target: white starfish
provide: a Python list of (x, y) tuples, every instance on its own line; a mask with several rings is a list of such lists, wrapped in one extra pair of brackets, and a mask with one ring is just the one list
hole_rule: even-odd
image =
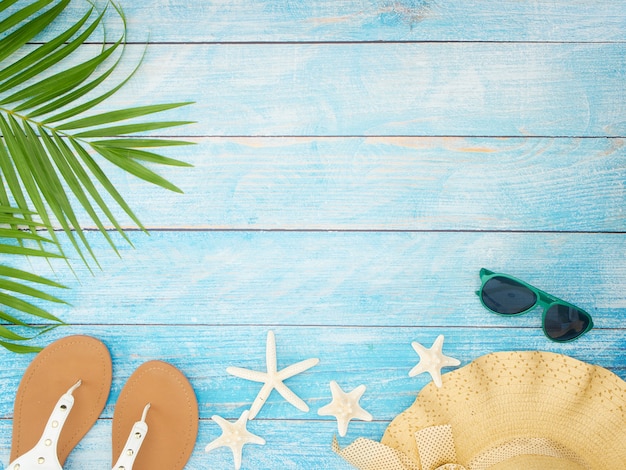
[(442, 367), (457, 366), (461, 363), (459, 360), (443, 354), (442, 349), (444, 339), (444, 335), (439, 335), (431, 347), (427, 349), (418, 342), (412, 342), (412, 346), (421, 358), (419, 362), (408, 374), (412, 377), (427, 371), (431, 376), (436, 386), (441, 388), (442, 384), (441, 371)]
[(319, 363), (319, 359), (315, 358), (308, 359), (291, 365), (279, 371), (277, 369), (277, 364), (275, 338), (273, 331), (269, 331), (267, 336), (266, 351), (266, 364), (267, 372), (262, 372), (236, 367), (228, 367), (226, 371), (230, 374), (243, 379), (264, 383), (250, 409), (250, 420), (254, 419), (274, 389), (288, 402), (300, 410), (305, 412), (309, 411), (309, 406), (284, 384), (283, 381), (300, 373), (305, 371)]
[(265, 445), (265, 440), (262, 438), (249, 432), (246, 427), (250, 410), (245, 410), (235, 424), (230, 422), (217, 415), (212, 416), (212, 420), (216, 422), (222, 429), (222, 433), (220, 437), (214, 440), (205, 447), (205, 452), (209, 452), (219, 447), (229, 447), (232, 451), (234, 459), (235, 469), (239, 470), (241, 466), (243, 446), (249, 443), (261, 445)]
[(344, 437), (346, 435), (350, 419), (358, 419), (370, 422), (373, 418), (371, 414), (366, 411), (359, 405), (359, 401), (366, 389), (365, 385), (361, 385), (357, 387), (350, 392), (346, 393), (341, 388), (335, 381), (331, 381), (330, 384), (332, 396), (332, 402), (318, 410), (319, 416), (335, 416), (338, 422), (338, 429), (340, 436)]

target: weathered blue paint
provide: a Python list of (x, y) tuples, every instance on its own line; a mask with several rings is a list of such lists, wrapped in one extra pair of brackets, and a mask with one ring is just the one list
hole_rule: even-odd
[[(395, 43), (379, 42), (338, 44), (155, 44), (150, 47), (141, 69), (121, 94), (109, 102), (106, 109), (123, 104), (132, 106), (153, 102), (157, 95), (161, 101), (197, 101), (194, 106), (180, 108), (167, 113), (168, 118), (195, 121), (193, 125), (172, 129), (178, 135), (207, 136), (378, 136), (382, 135), (467, 136), (565, 136), (584, 137), (623, 136), (626, 131), (626, 106), (622, 91), (626, 84), (626, 63), (623, 43)], [(127, 47), (128, 56), (121, 71), (131, 72), (144, 50), (144, 45), (134, 44)]]
[[(86, 233), (103, 267), (92, 274), (79, 260), (67, 265), (36, 260), (1, 260), (52, 277), (71, 288), (58, 294), (71, 304), (50, 309), (72, 325), (49, 333), (46, 342), (68, 334), (90, 334), (101, 338), (113, 352), (114, 384), (102, 418), (68, 459), (67, 470), (110, 466), (110, 421), (120, 389), (136, 367), (148, 359), (163, 359), (181, 368), (189, 377), (200, 400), (200, 435), (188, 469), (232, 468), (232, 456), (225, 448), (205, 455), (202, 448), (220, 433), (212, 414), (235, 420), (254, 398), (259, 385), (227, 375), (225, 368), (234, 365), (263, 370), (266, 331), (276, 331), (279, 367), (308, 357), (320, 357), (320, 365), (287, 382), (312, 408), (301, 414), (275, 393), (249, 428), (267, 440), (266, 446), (246, 446), (243, 469), (348, 469), (329, 449), (337, 424), (315, 412), (330, 400), (329, 381), (335, 380), (345, 387), (368, 386), (361, 404), (375, 416), (372, 423), (352, 422), (343, 445), (360, 436), (379, 439), (390, 420), (410, 404), (429, 378), (407, 376), (418, 359), (409, 343), (431, 344), (439, 333), (445, 335), (444, 351), (466, 363), (490, 351), (536, 349), (560, 352), (606, 367), (626, 379), (626, 256), (626, 155), (625, 150), (626, 4), (623, 0), (590, 2), (461, 2), (420, 0), (212, 1), (167, 0), (162, 2), (122, 0), (131, 27), (126, 70), (133, 68), (149, 36), (151, 43), (142, 69), (109, 106), (132, 106), (154, 102), (192, 100), (197, 104), (168, 113), (167, 119), (197, 120), (197, 124), (173, 130), (198, 145), (168, 149), (167, 154), (193, 163), (194, 169), (168, 168), (164, 174), (185, 190), (185, 195), (169, 194), (105, 167), (151, 233), (130, 232), (134, 249), (117, 239), (122, 257), (117, 257), (96, 232)], [(542, 336), (539, 311), (513, 319), (487, 313), (476, 299), (479, 267), (505, 271), (588, 310), (597, 327), (575, 343), (555, 344)], [(30, 357), (0, 352), (0, 462), (8, 463), (13, 397)], [(67, 24), (85, 5), (75, 1), (57, 28)]]
[[(175, 42), (225, 42), (384, 41), (545, 41), (586, 42), (623, 41), (626, 24), (625, 4), (623, 0), (599, 0), (592, 2), (572, 2), (567, 0), (524, 2), (513, 0), (499, 0), (496, 9), (490, 0), (459, 2), (432, 0), (319, 0), (315, 1), (269, 0), (206, 0), (195, 2), (183, 0), (120, 0), (130, 25), (129, 38), (134, 41)], [(62, 26), (87, 8), (77, 1)]]
[[(626, 252), (624, 234), (474, 232), (460, 231), (438, 232), (338, 232), (228, 231), (156, 231), (147, 236), (140, 232), (130, 233), (134, 249), (117, 238), (121, 258), (94, 232), (87, 234), (104, 269), (91, 274), (78, 259), (73, 264), (74, 273), (62, 262), (55, 263), (53, 273), (45, 260), (28, 260), (19, 267), (26, 269), (32, 267), (68, 286), (70, 290), (58, 292), (72, 307), (50, 305), (51, 312), (73, 324), (95, 324), (252, 325), (270, 326), (274, 324), (305, 325), (402, 327), (407, 326), (506, 326), (510, 320), (485, 312), (474, 292), (480, 287), (478, 272), (481, 267), (506, 272), (582, 307), (594, 315), (598, 328), (618, 327), (626, 304), (626, 265), (620, 254)], [(539, 315), (532, 314), (515, 319), (514, 325), (539, 326)]]
[[(466, 230), (603, 231), (620, 232), (626, 230), (626, 218), (623, 211), (626, 198), (626, 147), (622, 138), (577, 139), (563, 138), (449, 138), (383, 137), (330, 138), (326, 137), (283, 137), (267, 138), (248, 137), (244, 138), (192, 138), (196, 145), (168, 149), (167, 154), (193, 164), (194, 168), (167, 169), (165, 175), (185, 191), (184, 195), (174, 194), (125, 175), (111, 165), (106, 165), (113, 181), (146, 226), (162, 229), (419, 230)], [(122, 226), (132, 226), (132, 221), (117, 211)]]

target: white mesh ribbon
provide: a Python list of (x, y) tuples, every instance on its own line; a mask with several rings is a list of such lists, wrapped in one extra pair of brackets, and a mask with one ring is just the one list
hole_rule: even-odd
[(487, 470), (494, 465), (515, 457), (526, 455), (535, 455), (546, 456), (564, 460), (574, 463), (580, 468), (587, 469), (591, 468), (582, 458), (566, 447), (547, 438), (517, 438), (494, 446), (482, 452), (471, 460), (466, 466), (456, 463), (457, 459), (456, 451), (451, 425), (439, 425), (425, 428), (417, 432), (415, 436), (418, 452), (419, 462), (415, 461), (403, 453), (379, 442), (360, 438), (345, 448), (341, 450), (335, 438), (333, 442), (333, 450), (352, 465), (361, 470)]
[(363, 438), (359, 438), (351, 444), (341, 450), (335, 437), (333, 441), (333, 450), (345, 460), (358, 469), (363, 470), (420, 470), (419, 465), (400, 451), (385, 445), (379, 442)]
[(461, 465), (456, 464), (456, 453), (450, 425), (427, 427), (416, 433), (420, 463), (416, 462), (403, 453), (376, 441), (360, 438), (345, 448), (341, 450), (335, 438), (333, 442), (333, 450), (352, 465), (361, 470), (468, 470)]
[(462, 465), (454, 463), (457, 459), (452, 430), (450, 425), (442, 425), (424, 428), (416, 433), (416, 438), (418, 451), (422, 470), (467, 470)]

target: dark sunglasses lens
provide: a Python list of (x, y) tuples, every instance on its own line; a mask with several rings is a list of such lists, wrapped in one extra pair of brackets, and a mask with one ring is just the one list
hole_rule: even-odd
[(482, 300), (486, 307), (495, 312), (501, 314), (518, 314), (526, 311), (533, 307), (537, 300), (536, 294), (530, 289), (516, 281), (503, 276), (495, 276), (487, 281), (483, 286), (481, 295)]
[(552, 339), (556, 341), (568, 341), (576, 338), (585, 332), (589, 325), (591, 320), (588, 314), (574, 307), (558, 304), (554, 304), (545, 312), (545, 321), (544, 328), (547, 335)]

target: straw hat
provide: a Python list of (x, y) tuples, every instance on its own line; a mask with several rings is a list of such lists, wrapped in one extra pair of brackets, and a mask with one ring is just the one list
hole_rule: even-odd
[(626, 469), (626, 382), (602, 367), (591, 365), (561, 354), (530, 351), (526, 352), (501, 352), (484, 355), (466, 366), (443, 375), (443, 386), (437, 389), (432, 382), (421, 391), (413, 405), (394, 419), (387, 429), (380, 443), (361, 438), (341, 451), (335, 442), (335, 450), (356, 467), (365, 470), (601, 470)]

